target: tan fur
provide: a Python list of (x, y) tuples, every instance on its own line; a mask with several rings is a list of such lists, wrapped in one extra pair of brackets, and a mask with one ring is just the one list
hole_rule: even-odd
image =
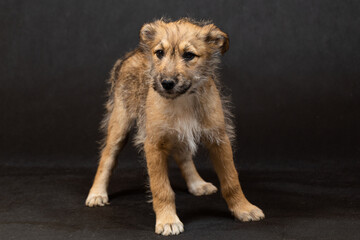
[[(160, 20), (144, 25), (140, 31), (140, 43), (138, 48), (117, 62), (111, 72), (109, 98), (107, 105), (107, 113), (102, 124), (106, 135), (99, 165), (93, 185), (86, 201), (87, 206), (103, 206), (108, 203), (107, 187), (117, 154), (124, 145), (129, 131), (134, 124), (137, 129), (135, 144), (145, 152), (156, 221), (155, 232), (164, 235), (176, 235), (185, 230), (176, 213), (174, 192), (171, 188), (167, 170), (168, 159), (171, 154), (179, 166), (187, 184), (189, 192), (197, 196), (211, 194), (217, 191), (216, 187), (202, 179), (195, 168), (192, 157), (196, 152), (197, 146), (201, 141), (209, 150), (212, 162), (221, 183), (221, 192), (234, 216), (241, 221), (255, 221), (264, 218), (262, 211), (247, 200), (243, 194), (233, 160), (231, 141), (234, 135), (226, 100), (222, 99), (219, 92), (220, 86), (217, 76), (217, 70), (221, 55), (227, 51), (229, 46), (228, 36), (211, 23), (197, 22), (190, 19), (181, 19), (174, 22)], [(171, 89), (167, 89), (164, 82), (173, 82)]]

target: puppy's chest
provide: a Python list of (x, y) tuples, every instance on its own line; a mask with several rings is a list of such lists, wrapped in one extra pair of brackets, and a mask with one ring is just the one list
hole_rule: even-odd
[(184, 137), (188, 136), (191, 137), (196, 134), (196, 135), (201, 134), (202, 128), (200, 123), (196, 116), (190, 115), (186, 113), (185, 113), (174, 116), (169, 117), (169, 121), (167, 123), (167, 127), (171, 130), (176, 132)]
[(203, 132), (203, 127), (201, 123), (201, 119), (199, 113), (200, 109), (196, 108), (197, 107), (190, 103), (188, 104), (182, 104), (179, 106), (174, 105), (172, 108), (167, 110), (165, 114), (166, 122), (164, 125), (163, 129), (166, 135), (170, 135), (173, 140), (185, 144), (189, 147), (192, 152), (196, 152), (197, 144), (199, 142)]

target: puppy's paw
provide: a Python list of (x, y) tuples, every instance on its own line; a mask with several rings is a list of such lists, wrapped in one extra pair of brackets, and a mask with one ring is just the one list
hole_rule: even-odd
[(90, 192), (86, 200), (85, 204), (89, 207), (104, 206), (109, 204), (109, 201), (107, 193), (92, 193)]
[(176, 214), (175, 215), (169, 216), (163, 216), (157, 219), (159, 220), (156, 221), (155, 232), (155, 233), (165, 235), (163, 236), (173, 235), (177, 235), (184, 231), (184, 227), (182, 222), (179, 219)]
[(209, 195), (217, 192), (217, 188), (211, 183), (203, 181), (201, 182), (192, 183), (188, 188), (190, 193), (196, 196)]
[(249, 203), (246, 204), (238, 207), (232, 211), (235, 217), (239, 220), (243, 222), (256, 221), (258, 221), (265, 218), (265, 216), (262, 210), (259, 208)]

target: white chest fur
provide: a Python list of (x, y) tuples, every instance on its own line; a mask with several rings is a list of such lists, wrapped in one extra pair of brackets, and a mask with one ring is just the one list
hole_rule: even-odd
[(178, 98), (169, 102), (164, 113), (166, 117), (166, 124), (164, 124), (163, 130), (175, 137), (177, 141), (185, 144), (189, 148), (192, 153), (195, 153), (197, 149), (197, 144), (200, 140), (202, 133), (202, 127), (199, 121), (199, 112), (200, 110), (196, 101), (195, 97), (187, 96), (182, 96)]

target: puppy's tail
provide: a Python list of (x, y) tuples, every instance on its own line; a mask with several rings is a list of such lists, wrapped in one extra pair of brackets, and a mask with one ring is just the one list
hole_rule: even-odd
[(120, 70), (123, 62), (122, 59), (118, 59), (114, 65), (110, 73), (110, 77), (108, 81), (109, 86), (110, 85), (108, 89), (108, 98), (113, 97), (116, 81), (118, 79)]
[(114, 106), (115, 89), (117, 80), (119, 76), (120, 71), (123, 61), (122, 59), (118, 59), (110, 72), (110, 77), (108, 81), (109, 86), (107, 92), (107, 101), (105, 105), (105, 113), (100, 125), (100, 130), (103, 134), (104, 136), (102, 140), (101, 142), (100, 140), (100, 149), (103, 149), (104, 146), (106, 141), (106, 135), (110, 117), (112, 112), (113, 112)]

